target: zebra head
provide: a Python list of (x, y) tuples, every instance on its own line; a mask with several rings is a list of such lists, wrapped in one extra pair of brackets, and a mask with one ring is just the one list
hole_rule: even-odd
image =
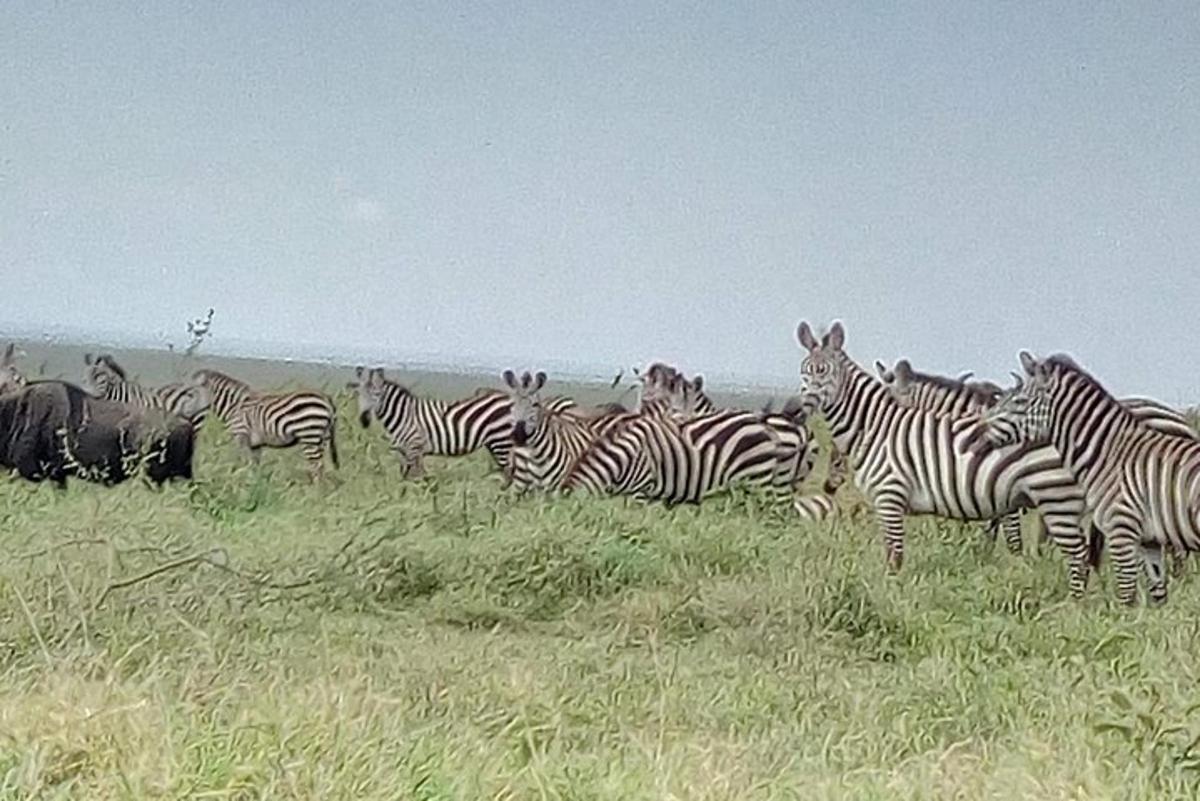
[(20, 389), (25, 386), (27, 382), (24, 376), (15, 366), (15, 343), (9, 343), (0, 357), (0, 394)]
[(715, 406), (703, 391), (704, 380), (700, 374), (689, 380), (681, 373), (677, 373), (663, 380), (661, 387), (662, 394), (660, 398), (669, 414), (679, 419), (686, 420), (715, 411)]
[(641, 385), (640, 402), (643, 407), (655, 405), (669, 400), (672, 392), (672, 384), (681, 374), (673, 367), (661, 362), (653, 362), (644, 372), (640, 372), (634, 367), (633, 371)]
[(513, 423), (512, 437), (515, 444), (523, 446), (540, 427), (545, 413), (541, 402), (539, 393), (546, 380), (546, 374), (540, 371), (534, 375), (525, 370), (519, 381), (513, 370), (507, 370), (502, 374), (513, 403), (511, 414)]
[(102, 354), (97, 356), (87, 353), (84, 357), (86, 368), (84, 382), (92, 393), (100, 397), (107, 397), (113, 387), (126, 381), (126, 374), (110, 354)]
[(842, 390), (848, 373), (847, 367), (848, 359), (843, 349), (845, 337), (844, 328), (840, 321), (834, 322), (829, 331), (818, 341), (807, 321), (800, 323), (797, 329), (798, 343), (809, 352), (801, 364), (801, 394), (807, 411), (827, 409), (834, 404)]
[(348, 383), (346, 387), (356, 389), (359, 422), (363, 428), (369, 427), (372, 416), (378, 408), (384, 394), (386, 382), (383, 368), (374, 368), (368, 369), (359, 365), (356, 369), (357, 381)]
[(1020, 357), (1027, 376), (1014, 375), (1016, 382), (1013, 388), (1002, 393), (997, 403), (983, 415), (985, 426), (984, 438), (991, 446), (1000, 447), (1021, 442), (1039, 442), (1047, 440), (1050, 434), (1051, 414), (1050, 394), (1051, 388), (1050, 374), (1027, 351), (1022, 351)]

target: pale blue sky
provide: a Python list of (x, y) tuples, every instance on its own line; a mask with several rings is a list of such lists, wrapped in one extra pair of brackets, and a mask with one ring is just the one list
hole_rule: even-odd
[(863, 362), (908, 355), (918, 367), (1006, 376), (1018, 349), (1068, 350), (1119, 392), (1145, 392), (1173, 400), (1200, 400), (1200, 3), (659, 4), (267, 3), (32, 3), (7, 1), (0, 12), (0, 331), (57, 325), (153, 336), (215, 305), (217, 337), (294, 342), (303, 350), (405, 357), (429, 353), (524, 367), (555, 359), (608, 368), (662, 356), (713, 374), (795, 377), (799, 356), (792, 334), (798, 319), (846, 321), (849, 350)]

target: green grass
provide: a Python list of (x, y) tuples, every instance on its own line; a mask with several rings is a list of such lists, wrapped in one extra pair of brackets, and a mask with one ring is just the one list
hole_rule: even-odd
[[(66, 494), (10, 480), (0, 486), (0, 798), (640, 799), (1191, 798), (1200, 784), (1197, 583), (1177, 580), (1165, 609), (1116, 607), (1108, 570), (1081, 603), (1066, 601), (1064, 560), (1031, 544), (1020, 559), (984, 544), (976, 528), (929, 520), (911, 521), (904, 573), (889, 579), (874, 528), (861, 519), (808, 528), (738, 497), (671, 512), (630, 502), (509, 496), (483, 458), (430, 461), (430, 481), (402, 484), (378, 431), (362, 432), (345, 418), (340, 428), (343, 469), (323, 485), (308, 486), (299, 452), (268, 453), (258, 469), (242, 462), (216, 429), (205, 431), (197, 483), (154, 491), (135, 483), (109, 490), (76, 482)], [(180, 565), (126, 586), (115, 586), (177, 561)]]

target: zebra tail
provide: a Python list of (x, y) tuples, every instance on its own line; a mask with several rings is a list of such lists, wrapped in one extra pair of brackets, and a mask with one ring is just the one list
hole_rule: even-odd
[(336, 412), (330, 419), (329, 438), (328, 445), (330, 458), (334, 468), (339, 469), (339, 460), (336, 442)]
[(1104, 545), (1104, 535), (1097, 526), (1091, 525), (1088, 541), (1088, 552), (1087, 556), (1090, 567), (1098, 570), (1100, 566)]

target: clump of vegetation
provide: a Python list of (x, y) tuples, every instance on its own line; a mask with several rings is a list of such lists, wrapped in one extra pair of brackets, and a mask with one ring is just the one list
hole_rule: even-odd
[(295, 798), (1036, 798), (1195, 797), (1200, 780), (1193, 666), (1200, 659), (1192, 612), (1200, 600), (1194, 576), (1176, 582), (1164, 609), (1116, 608), (1107, 574), (1079, 604), (1067, 601), (1064, 560), (1050, 547), (1019, 557), (980, 545), (978, 527), (912, 520), (904, 573), (886, 576), (880, 542), (867, 517), (808, 527), (766, 511), (754, 498), (733, 497), (675, 510), (623, 500), (519, 498), (503, 492), (485, 457), (430, 461), (431, 480), (404, 484), (380, 434), (342, 424), (344, 464), (337, 474), (312, 487), (298, 453), (268, 452), (259, 466), (247, 464), (214, 421), (200, 437), (196, 483), (153, 490), (135, 483), (109, 489), (74, 482), (65, 493), (5, 480), (0, 489), (0, 798), (290, 797)]

